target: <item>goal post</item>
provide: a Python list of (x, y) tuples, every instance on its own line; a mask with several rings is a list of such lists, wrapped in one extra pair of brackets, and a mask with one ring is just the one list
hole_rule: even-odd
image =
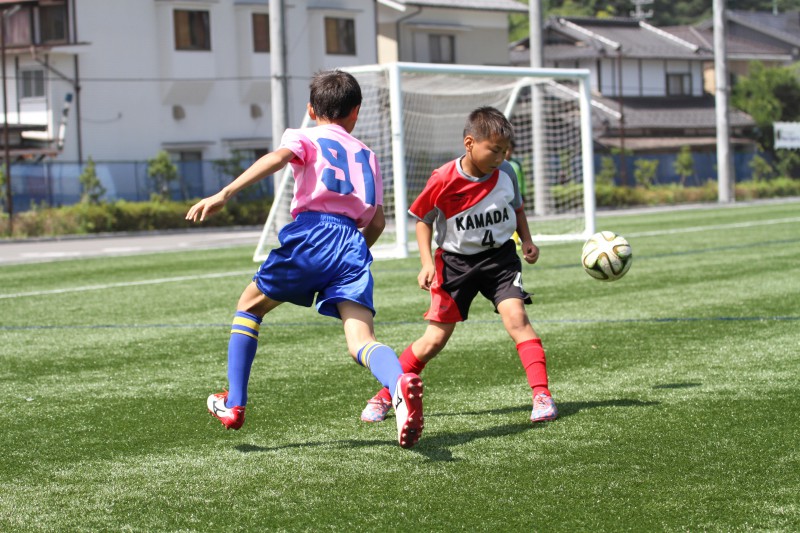
[[(406, 258), (415, 244), (413, 222), (407, 212), (408, 206), (422, 190), (434, 169), (463, 154), (463, 127), (469, 113), (479, 106), (493, 106), (503, 112), (515, 126), (515, 157), (523, 167), (525, 207), (534, 241), (583, 240), (595, 232), (594, 174), (589, 71), (584, 69), (555, 69), (409, 63), (392, 63), (347, 68), (358, 80), (362, 90), (363, 102), (354, 134), (376, 153), (383, 177), (386, 229), (372, 250), (374, 257)], [(288, 167), (283, 171), (253, 259), (261, 262), (277, 242), (278, 231), (291, 219), (289, 212), (294, 182)], [(300, 127), (314, 125), (307, 115)]]

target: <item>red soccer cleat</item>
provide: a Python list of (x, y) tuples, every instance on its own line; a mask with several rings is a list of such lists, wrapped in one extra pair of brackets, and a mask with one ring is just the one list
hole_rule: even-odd
[(212, 416), (216, 418), (228, 429), (239, 430), (242, 426), (245, 419), (245, 407), (241, 406), (234, 406), (228, 409), (225, 405), (229, 392), (225, 391), (224, 392), (210, 395), (207, 401), (208, 410)]

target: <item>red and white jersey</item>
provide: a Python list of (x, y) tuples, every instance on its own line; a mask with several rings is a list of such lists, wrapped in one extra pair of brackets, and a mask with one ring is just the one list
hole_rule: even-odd
[(409, 213), (421, 221), (433, 225), (435, 241), (438, 247), (446, 251), (466, 255), (472, 255), (493, 248), (498, 248), (511, 238), (516, 229), (516, 211), (522, 208), (522, 200), (514, 170), (506, 160), (500, 167), (488, 175), (478, 178), (467, 175), (462, 168), (460, 158), (444, 165), (433, 172), (424, 189), (410, 207)]

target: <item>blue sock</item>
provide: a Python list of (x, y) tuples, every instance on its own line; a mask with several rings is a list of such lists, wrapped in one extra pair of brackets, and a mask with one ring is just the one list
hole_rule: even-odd
[(261, 319), (255, 315), (241, 311), (237, 311), (233, 320), (228, 349), (228, 377), (229, 385), (228, 398), (226, 402), (226, 407), (245, 406), (247, 401), (247, 388), (251, 369), (257, 350), (259, 330)]
[(396, 385), (399, 378), (403, 372), (400, 363), (396, 354), (392, 349), (387, 346), (377, 342), (371, 342), (364, 345), (359, 351), (357, 355), (357, 362), (361, 365), (368, 368), (380, 383), (384, 386), (388, 388), (390, 393), (394, 395)]

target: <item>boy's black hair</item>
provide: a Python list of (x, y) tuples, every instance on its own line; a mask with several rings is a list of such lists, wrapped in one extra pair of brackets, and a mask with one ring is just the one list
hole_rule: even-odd
[(467, 138), (468, 134), (478, 141), (489, 139), (500, 139), (507, 140), (513, 143), (514, 139), (514, 132), (512, 124), (509, 121), (500, 111), (493, 107), (487, 106), (476, 108), (468, 116), (464, 129), (463, 136)]
[(329, 120), (336, 120), (346, 118), (362, 101), (362, 96), (360, 86), (355, 77), (349, 73), (335, 69), (327, 71), (322, 71), (315, 74), (310, 83), (310, 104), (317, 117)]

